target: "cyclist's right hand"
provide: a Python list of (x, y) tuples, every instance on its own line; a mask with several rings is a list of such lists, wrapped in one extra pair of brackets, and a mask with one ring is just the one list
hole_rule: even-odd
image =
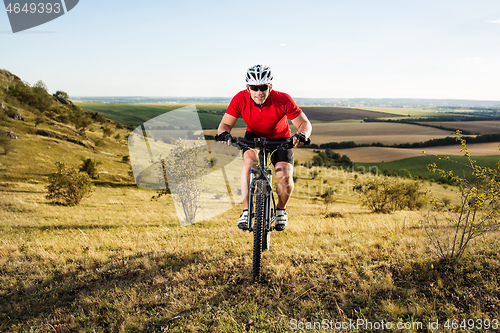
[(230, 133), (226, 131), (223, 132), (215, 136), (215, 140), (225, 144), (229, 146), (231, 146), (231, 141), (232, 143), (233, 139)]

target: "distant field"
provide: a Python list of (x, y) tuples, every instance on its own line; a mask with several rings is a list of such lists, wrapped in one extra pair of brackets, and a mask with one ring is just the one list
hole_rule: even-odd
[(319, 144), (333, 142), (353, 141), (358, 144), (365, 143), (380, 142), (384, 144), (392, 144), (420, 142), (436, 138), (443, 138), (451, 135), (450, 131), (443, 130), (430, 127), (425, 127), (416, 125), (395, 123), (367, 123), (359, 122), (357, 123), (325, 123), (313, 124), (313, 133), (311, 137), (313, 143)]
[[(175, 110), (193, 104), (121, 104), (99, 103), (77, 103), (82, 109), (93, 112), (98, 112), (111, 119), (132, 127), (138, 126), (149, 120), (167, 112)], [(223, 104), (196, 104), (201, 124), (203, 128), (217, 128), (227, 105)], [(243, 121), (239, 120), (236, 126), (240, 127), (245, 125)]]
[[(79, 106), (88, 111), (94, 112), (98, 112), (114, 120), (130, 126), (135, 127), (150, 119), (167, 112), (189, 105), (190, 104), (121, 104), (99, 103), (78, 103)], [(366, 118), (400, 117), (400, 115), (383, 112), (379, 112), (352, 108), (330, 107), (301, 107), (310, 120), (326, 122), (346, 120), (362, 120)], [(217, 128), (221, 118), (228, 104), (212, 104), (196, 104), (196, 107), (199, 112), (201, 122), (204, 129)], [(244, 122), (240, 119), (235, 127), (244, 127)]]
[(496, 121), (492, 120), (493, 121), (468, 121), (446, 122), (441, 121), (433, 122), (424, 122), (421, 124), (426, 124), (436, 126), (451, 127), (460, 129), (468, 131), (473, 134), (487, 134), (500, 133), (500, 121)]
[(314, 120), (318, 121), (329, 122), (349, 119), (356, 120), (362, 120), (366, 118), (379, 118), (400, 117), (402, 115), (385, 112), (380, 112), (354, 108), (334, 107), (315, 107), (303, 106), (301, 108), (310, 120)]
[[(385, 171), (389, 171), (397, 174), (404, 175), (408, 170), (413, 176), (420, 175), (435, 179), (441, 178), (438, 174), (433, 174), (427, 170), (427, 164), (436, 163), (441, 168), (448, 170), (453, 170), (454, 174), (466, 177), (470, 179), (471, 173), (469, 169), (462, 165), (451, 162), (440, 160), (436, 157), (427, 155), (427, 156), (414, 157), (390, 162), (378, 163), (357, 163), (358, 166), (365, 166), (367, 170), (377, 167), (379, 173), (383, 173)], [(485, 167), (496, 168), (496, 164), (500, 161), (500, 155), (494, 156), (480, 156), (474, 157), (478, 164)], [(467, 165), (467, 160), (464, 156), (450, 155), (451, 159)]]
[[(353, 141), (358, 144), (365, 143), (380, 142), (386, 144), (392, 144), (420, 142), (436, 138), (443, 138), (451, 135), (450, 131), (443, 130), (434, 128), (408, 124), (390, 123), (370, 123), (356, 122), (350, 123), (343, 122), (339, 123), (317, 123), (313, 124), (313, 132), (311, 136), (312, 143), (319, 144), (331, 142)], [(244, 136), (245, 128), (239, 128), (233, 129), (232, 134), (235, 136)], [(216, 130), (205, 130), (205, 134), (215, 135)], [(292, 133), (296, 130), (292, 127)]]
[(417, 108), (405, 108), (373, 107), (367, 107), (363, 109), (371, 111), (375, 111), (383, 113), (395, 114), (400, 116), (411, 117), (426, 117), (440, 116), (444, 115), (434, 110), (423, 109)]
[(146, 104), (122, 104), (100, 103), (77, 103), (78, 106), (87, 111), (98, 112), (111, 119), (130, 126), (135, 127), (143, 123), (148, 120), (166, 112), (189, 105), (187, 104), (160, 104), (156, 105)]
[[(460, 154), (461, 145), (454, 145), (452, 146), (444, 146), (423, 148), (413, 148), (409, 149), (403, 148), (377, 147), (363, 147), (347, 149), (342, 149), (336, 150), (338, 153), (347, 155), (352, 160), (356, 162), (387, 162), (399, 160), (407, 158), (421, 156), (423, 155), (422, 151), (425, 150), (426, 154), (448, 155), (455, 155)], [(496, 142), (490, 143), (468, 144), (468, 147), (473, 156), (485, 156), (500, 155), (500, 143)]]

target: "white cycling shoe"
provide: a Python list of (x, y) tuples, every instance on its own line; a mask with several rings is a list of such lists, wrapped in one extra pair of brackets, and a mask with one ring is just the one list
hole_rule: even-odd
[(276, 214), (275, 229), (278, 231), (283, 231), (287, 226), (288, 218), (286, 210), (282, 209), (278, 209), (276, 210)]
[[(276, 211), (275, 229), (278, 231), (283, 231), (287, 226), (288, 218), (286, 210), (278, 209)], [(239, 229), (244, 230), (248, 230), (248, 210), (244, 210), (240, 216), (237, 224)]]
[(239, 229), (244, 230), (248, 230), (248, 210), (243, 210), (243, 212), (240, 216), (237, 224)]

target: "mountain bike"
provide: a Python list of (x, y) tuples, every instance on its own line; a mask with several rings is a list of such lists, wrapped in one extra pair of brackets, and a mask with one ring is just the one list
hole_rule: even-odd
[[(272, 171), (270, 167), (270, 160), (273, 153), (280, 149), (289, 149), (293, 148), (293, 137), (286, 141), (268, 141), (264, 138), (255, 138), (254, 141), (234, 140), (231, 144), (239, 149), (247, 148), (253, 150), (258, 149), (258, 165), (250, 170), (249, 195), (248, 201), (249, 205), (247, 227), (248, 231), (253, 232), (253, 258), (252, 281), (256, 282), (260, 280), (261, 272), (261, 264), (262, 252), (270, 248), (270, 234), (275, 228), (274, 223), (276, 219), (276, 204), (272, 187)], [(311, 144), (309, 138), (304, 144)]]

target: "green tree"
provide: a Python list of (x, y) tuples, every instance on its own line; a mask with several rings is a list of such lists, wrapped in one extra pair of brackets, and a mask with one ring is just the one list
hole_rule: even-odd
[(45, 83), (41, 80), (38, 80), (33, 86), (33, 90), (34, 88), (35, 92), (44, 91), (46, 94), (47, 92), (47, 87)]
[(59, 90), (54, 94), (53, 95), (53, 96), (59, 99), (62, 99), (60, 98), (67, 100), (69, 99), (69, 97), (67, 93), (63, 91), (59, 91)]

